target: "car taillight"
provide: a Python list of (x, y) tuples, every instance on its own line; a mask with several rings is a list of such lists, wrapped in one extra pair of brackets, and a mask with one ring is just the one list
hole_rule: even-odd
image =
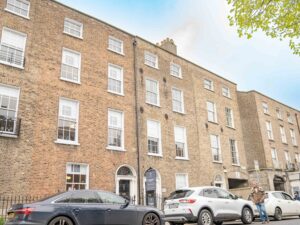
[(30, 215), (32, 213), (33, 209), (34, 208), (21, 208), (23, 209), (19, 209), (15, 211), (15, 214), (22, 214), (26, 216)]
[(192, 204), (192, 203), (196, 202), (196, 199), (180, 199), (179, 202), (182, 203), (188, 203)]

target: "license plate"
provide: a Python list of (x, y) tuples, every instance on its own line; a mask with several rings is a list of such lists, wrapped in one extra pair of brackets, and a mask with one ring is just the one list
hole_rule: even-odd
[(174, 208), (178, 208), (178, 205), (180, 204), (176, 203), (172, 203), (174, 204), (170, 204), (169, 207), (170, 209)]
[(8, 219), (11, 219), (15, 217), (15, 214), (13, 213), (8, 213)]

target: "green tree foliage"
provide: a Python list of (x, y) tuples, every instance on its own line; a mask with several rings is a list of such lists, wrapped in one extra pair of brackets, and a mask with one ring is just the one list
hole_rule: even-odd
[(255, 31), (262, 30), (268, 37), (277, 38), (281, 40), (285, 39), (289, 40), (289, 45), (293, 52), (295, 54), (300, 56), (300, 0), (227, 0), (231, 6), (230, 15), (228, 16), (231, 26), (237, 26), (237, 31), (240, 37), (245, 36), (250, 39)]

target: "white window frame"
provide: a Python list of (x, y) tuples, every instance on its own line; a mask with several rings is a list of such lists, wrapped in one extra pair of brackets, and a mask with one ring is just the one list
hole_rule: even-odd
[[(275, 148), (271, 148), (271, 153), (272, 161), (274, 161), (278, 162), (278, 158), (277, 149)], [(276, 158), (273, 157), (274, 155), (275, 157)]]
[(289, 113), (287, 113), (287, 117), (288, 123), (293, 124), (293, 119), (291, 114)]
[(298, 146), (298, 145), (295, 132), (294, 129), (290, 128), (290, 132), (292, 143), (294, 146)]
[(283, 119), (282, 115), (282, 111), (278, 108), (276, 108), (276, 110), (277, 118), (281, 120)]
[[(160, 121), (149, 119), (148, 118), (146, 122), (147, 124), (147, 145), (146, 143), (147, 149), (147, 154), (151, 156), (155, 156), (162, 157), (163, 155), (162, 150), (162, 146), (161, 129), (161, 125)], [(148, 147), (148, 137), (150, 137), (151, 139), (151, 136), (149, 136), (148, 127), (148, 122), (153, 122), (158, 124), (158, 151), (157, 155), (156, 153), (150, 153)], [(152, 137), (152, 138), (156, 138), (157, 137)]]
[(175, 150), (176, 152), (176, 142), (179, 142), (176, 139), (175, 132), (176, 134), (176, 128), (181, 129), (183, 129), (184, 141), (184, 156), (182, 157), (176, 155), (175, 159), (176, 157), (176, 159), (187, 160), (189, 159), (188, 152), (187, 140), (186, 129), (185, 127), (176, 125), (175, 127), (174, 125), (174, 136)]
[(211, 91), (214, 91), (214, 82), (212, 80), (208, 79), (204, 79), (203, 83), (204, 81), (204, 88)]
[[(78, 141), (79, 133), (79, 116), (80, 102), (76, 100), (63, 97), (61, 97), (59, 98), (58, 113), (57, 130), (57, 140), (54, 142), (58, 144), (75, 145), (80, 145)], [(75, 140), (73, 141), (61, 139), (58, 139), (58, 130), (59, 126), (60, 112), (61, 108), (60, 110), (61, 103), (60, 102), (61, 100), (68, 101), (76, 103), (77, 107), (76, 108), (77, 113), (76, 122), (76, 126), (75, 130), (76, 130), (75, 136)]]
[[(177, 88), (173, 87), (172, 88), (172, 110), (175, 112), (184, 114), (185, 113), (184, 100), (184, 95), (183, 91)], [(174, 101), (179, 101), (176, 99), (174, 99), (174, 96), (173, 91), (177, 91), (181, 93), (180, 94), (181, 100), (180, 98), (181, 108), (182, 110), (181, 111), (174, 109)]]
[(285, 150), (284, 152), (286, 163), (291, 163), (291, 159), (289, 151)]
[[(159, 68), (158, 65), (158, 57), (157, 55), (152, 53), (148, 51), (145, 51), (144, 54), (144, 64), (150, 67), (157, 69)], [(154, 66), (149, 63), (148, 64), (148, 60), (146, 60), (146, 55), (150, 55), (148, 56), (156, 58), (155, 59), (155, 64)]]
[(281, 139), (282, 143), (287, 143), (287, 139), (285, 130), (284, 126), (280, 125), (280, 129)]
[(267, 135), (269, 140), (274, 140), (273, 130), (272, 129), (272, 125), (270, 121), (266, 121), (266, 125)]
[[(125, 143), (124, 137), (125, 138), (124, 132), (125, 134), (124, 125), (124, 121), (125, 119), (124, 112), (122, 111), (110, 108), (108, 108), (107, 121), (107, 145), (106, 149), (111, 150), (122, 151), (126, 151), (124, 145)], [(110, 112), (114, 112), (122, 114), (121, 115), (121, 120), (122, 118), (121, 126), (122, 132), (121, 139), (121, 147), (115, 146), (113, 146), (109, 145), (109, 131), (110, 127), (109, 120), (110, 117), (109, 116)]]
[[(181, 78), (182, 80), (182, 70), (180, 65), (173, 62), (170, 62), (170, 75), (171, 75), (177, 78)], [(178, 68), (178, 76), (173, 69), (174, 67), (177, 68)]]
[[(24, 4), (28, 4), (27, 15), (25, 16), (15, 11), (9, 9), (8, 6), (8, 0), (6, 0), (6, 6), (4, 10), (16, 15), (17, 15), (24, 18), (29, 19), (30, 9), (30, 1), (24, 0), (15, 0), (13, 1), (18, 1), (24, 3)], [(15, 5), (13, 6), (17, 8)]]
[(231, 153), (231, 159), (233, 159), (232, 154), (232, 148), (231, 141), (234, 141), (234, 145), (236, 157), (237, 163), (233, 163), (233, 160), (231, 160), (232, 165), (239, 166), (240, 166), (239, 151), (238, 152), (237, 141), (234, 139), (230, 138), (229, 140), (229, 144)]
[[(160, 100), (159, 85), (159, 81), (149, 78), (146, 78), (145, 84), (146, 96), (145, 95), (146, 100), (145, 98), (146, 103), (152, 105), (160, 107)], [(147, 90), (147, 81), (154, 82), (158, 85), (157, 86), (156, 89), (157, 93), (153, 93), (157, 95), (157, 104), (155, 104), (147, 100), (147, 93), (151, 91)]]
[[(61, 72), (60, 79), (65, 81), (74, 83), (79, 84), (81, 83), (81, 53), (67, 48), (63, 47), (62, 52), (62, 57), (61, 68)], [(78, 79), (77, 81), (70, 79), (69, 79), (62, 77), (62, 73), (63, 69), (62, 70), (63, 65), (69, 66), (72, 67), (74, 66), (66, 64), (63, 63), (64, 59), (64, 51), (69, 52), (71, 53), (79, 56), (79, 65), (77, 69), (78, 69)], [(75, 66), (74, 68), (76, 68)]]
[[(73, 19), (67, 18), (67, 16), (64, 20), (64, 26), (63, 33), (71, 36), (74, 37), (81, 39), (83, 39), (83, 23), (77, 21)], [(78, 36), (74, 34), (70, 33), (66, 31), (65, 30), (65, 23), (66, 21), (70, 23), (75, 25), (80, 26), (80, 35)]]
[[(107, 49), (118, 54), (123, 55), (124, 55), (124, 42), (121, 40), (115, 37), (111, 36), (109, 36), (108, 39), (108, 47)], [(121, 45), (121, 50), (120, 52), (112, 48), (111, 48), (110, 44), (110, 40), (117, 42), (119, 42)]]
[[(225, 111), (226, 121), (226, 126), (231, 128), (235, 128), (234, 118), (233, 114), (233, 110), (231, 108), (227, 107), (225, 107)], [(228, 124), (228, 118), (229, 118), (227, 113), (227, 109), (231, 110), (230, 111), (230, 119), (232, 124), (230, 124), (232, 125)]]
[(225, 86), (223, 86), (222, 89), (222, 94), (224, 97), (231, 98), (231, 95), (229, 87)]
[[(219, 135), (211, 134), (210, 135), (210, 144), (212, 157), (212, 161), (216, 163), (222, 163), (223, 160), (222, 159), (221, 145), (220, 141), (220, 137)], [(212, 136), (218, 137), (217, 138), (218, 146), (217, 150), (218, 148), (219, 158), (220, 160), (218, 161), (214, 159), (214, 155), (213, 151), (214, 152), (213, 150), (215, 149), (212, 145)]]
[[(209, 122), (216, 123), (218, 123), (217, 112), (216, 104), (215, 103), (211, 101), (207, 101), (206, 103), (207, 107), (206, 106), (207, 110), (207, 116), (209, 117), (207, 117)], [(209, 109), (208, 104), (211, 103), (213, 104), (213, 107), (214, 111), (209, 111)], [(209, 115), (209, 113), (213, 113), (213, 120), (210, 120)]]
[(262, 102), (262, 105), (264, 114), (270, 115), (269, 114), (269, 110), (268, 103), (266, 102)]
[[(71, 165), (75, 165), (86, 166), (86, 179), (85, 190), (88, 190), (89, 188), (89, 164), (84, 163), (68, 162), (66, 164), (66, 176), (68, 172), (68, 166)], [(68, 183), (66, 180), (65, 185), (65, 187)]]
[[(108, 84), (107, 91), (111, 93), (124, 96), (124, 80), (123, 67), (113, 64), (109, 63), (108, 66), (108, 82), (107, 82)], [(121, 92), (116, 92), (112, 90), (109, 89), (109, 79), (111, 79), (116, 80), (121, 82)], [(114, 78), (110, 78), (110, 67), (113, 67), (120, 70), (121, 72), (121, 78), (122, 79), (118, 80)]]
[[(1, 37), (1, 41), (0, 45), (2, 46), (3, 45), (9, 48), (11, 48), (18, 51), (22, 51), (22, 65), (20, 65), (13, 63), (8, 63), (10, 62), (0, 60), (0, 63), (6, 65), (7, 65), (21, 69), (25, 69), (24, 68), (25, 52), (27, 39), (27, 34), (21, 32), (5, 27), (3, 27)], [(17, 35), (22, 36), (25, 38), (24, 45), (21, 50), (19, 47), (13, 46), (3, 43), (3, 35), (4, 31), (5, 31), (17, 34)]]
[[(179, 188), (183, 188), (185, 187), (185, 188), (189, 187), (189, 180), (188, 173), (175, 173), (175, 186), (176, 190), (181, 189)], [(177, 180), (178, 176), (181, 176), (185, 178), (185, 180), (186, 186), (181, 187), (178, 187), (178, 182), (177, 184), (178, 178)]]
[[(20, 95), (20, 88), (18, 87), (7, 85), (0, 83), (0, 90), (3, 89), (3, 92), (0, 92), (0, 95), (11, 97), (17, 98), (15, 114), (15, 117), (17, 120), (18, 116), (19, 103)], [(10, 134), (15, 132), (2, 131), (0, 131), (1, 132), (1, 136), (5, 136), (7, 134), (11, 137), (12, 135)], [(15, 121), (14, 126), (14, 131), (16, 130), (16, 125), (17, 121)], [(1, 98), (0, 100), (0, 105), (1, 103)], [(1, 109), (1, 104), (0, 107)]]

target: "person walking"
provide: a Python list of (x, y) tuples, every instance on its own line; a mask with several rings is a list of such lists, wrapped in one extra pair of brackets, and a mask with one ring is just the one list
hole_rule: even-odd
[(300, 199), (299, 192), (297, 190), (294, 194), (294, 200), (300, 201)]
[(252, 188), (251, 192), (250, 197), (252, 201), (256, 206), (259, 212), (261, 222), (263, 223), (261, 224), (269, 223), (269, 219), (266, 211), (264, 202), (266, 195), (263, 189), (259, 186), (257, 182), (253, 182), (252, 184)]

